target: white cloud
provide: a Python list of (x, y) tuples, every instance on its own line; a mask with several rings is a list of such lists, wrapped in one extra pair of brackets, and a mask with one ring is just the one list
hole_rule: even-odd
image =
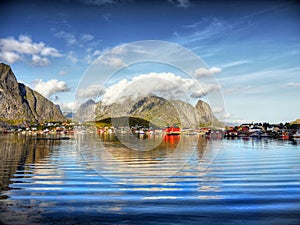
[(206, 85), (203, 83), (198, 83), (191, 79), (178, 76), (172, 73), (148, 73), (133, 77), (131, 80), (123, 79), (117, 83), (110, 86), (106, 89), (102, 97), (102, 101), (106, 104), (111, 104), (115, 102), (119, 102), (128, 97), (135, 99), (153, 94), (163, 97), (169, 100), (174, 99), (185, 99), (190, 97), (193, 98), (198, 98), (202, 97), (215, 90), (220, 87), (212, 85)]
[(92, 52), (92, 49), (88, 49), (86, 50), (87, 54), (84, 59), (85, 59), (85, 61), (89, 64), (90, 64), (99, 57), (102, 53), (100, 50), (95, 50), (92, 54), (91, 50)]
[(58, 51), (58, 50), (52, 47), (44, 47), (41, 51), (41, 55), (44, 56), (60, 57), (62, 56)]
[(111, 54), (119, 55), (127, 53), (127, 47), (126, 49), (125, 45), (120, 45), (122, 46), (118, 46), (112, 49), (108, 49), (107, 51)]
[(167, 1), (177, 6), (178, 7), (182, 8), (186, 8), (190, 6), (190, 1), (188, 0), (169, 0)]
[(225, 64), (220, 67), (224, 69), (225, 68), (227, 68), (231, 67), (240, 66), (246, 64), (250, 62), (249, 60), (239, 60), (241, 61), (237, 61)]
[(44, 82), (43, 80), (39, 79), (34, 81), (33, 81), (31, 86), (34, 90), (38, 92), (44, 96), (48, 98), (55, 94), (63, 92), (68, 92), (72, 88), (68, 87), (68, 86), (65, 81), (59, 81), (55, 79), (54, 79), (47, 81)]
[(59, 71), (58, 75), (61, 76), (67, 75), (65, 74), (68, 73), (64, 70), (60, 70), (62, 71)]
[(76, 97), (81, 98), (96, 98), (96, 97), (104, 92), (104, 89), (102, 85), (99, 85), (93, 84), (89, 86), (88, 87), (79, 89), (77, 92)]
[(99, 50), (95, 50), (93, 54), (93, 56), (99, 56), (103, 53)]
[(300, 87), (300, 83), (290, 82), (292, 83), (288, 83), (284, 85), (282, 86), (284, 87)]
[(82, 41), (86, 42), (90, 41), (94, 39), (94, 36), (90, 34), (82, 34), (80, 38)]
[(216, 85), (206, 84), (207, 85), (202, 85), (204, 86), (200, 88), (202, 89), (195, 90), (191, 95), (192, 98), (201, 98), (205, 96), (209, 93), (219, 89), (220, 88)]
[(45, 56), (52, 57), (60, 57), (62, 56), (57, 49), (52, 47), (46, 46), (46, 44), (42, 42), (37, 43), (33, 42), (29, 36), (24, 35), (20, 35), (18, 39), (13, 38), (15, 37), (1, 38), (0, 41), (0, 59), (5, 61), (9, 63), (13, 63), (24, 58), (27, 55), (31, 56), (32, 63), (36, 65), (44, 66), (49, 64), (49, 59)]
[(74, 64), (75, 64), (79, 61), (77, 57), (75, 55), (73, 51), (69, 51), (66, 58), (71, 62)]
[(215, 67), (213, 67), (209, 69), (203, 68), (199, 68), (196, 70), (195, 70), (194, 74), (197, 78), (207, 76), (211, 76), (215, 74), (220, 73), (222, 71), (221, 68)]
[(109, 66), (115, 67), (119, 67), (124, 66), (126, 65), (121, 58), (115, 57), (107, 57), (104, 61), (104, 59), (100, 62), (102, 63)]
[(220, 120), (231, 125), (238, 125), (249, 122), (249, 121), (239, 118), (235, 118), (237, 117), (232, 113), (228, 112), (226, 112), (222, 115)]
[(226, 112), (225, 115), (224, 113), (222, 117), (225, 119), (233, 118), (231, 117), (233, 116), (230, 112)]
[(5, 61), (11, 64), (21, 59), (21, 55), (18, 54), (13, 52), (0, 52), (0, 59)]
[(110, 20), (112, 16), (110, 13), (107, 13), (103, 15), (104, 20), (106, 21), (110, 21)]
[(219, 113), (224, 112), (224, 108), (220, 107), (216, 107), (212, 108), (212, 111), (215, 113)]
[(78, 102), (69, 102), (67, 103), (59, 103), (60, 107), (63, 112), (76, 112), (80, 106), (82, 104)]
[(49, 64), (49, 60), (47, 58), (38, 56), (39, 55), (33, 55), (32, 58), (32, 63), (35, 65), (43, 66), (47, 66)]
[(56, 32), (55, 37), (64, 39), (67, 43), (68, 45), (72, 45), (76, 43), (77, 41), (77, 40), (74, 34), (68, 32), (62, 31), (61, 31), (57, 33)]

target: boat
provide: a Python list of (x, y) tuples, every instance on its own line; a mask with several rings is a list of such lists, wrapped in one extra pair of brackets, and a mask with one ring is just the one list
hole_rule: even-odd
[(179, 135), (181, 132), (181, 130), (179, 126), (178, 125), (174, 125), (170, 127), (168, 126), (164, 128), (163, 132), (168, 135)]
[(293, 136), (293, 138), (300, 138), (300, 131), (297, 131)]
[(284, 140), (288, 140), (289, 138), (289, 133), (287, 132), (282, 132), (280, 136), (280, 138)]

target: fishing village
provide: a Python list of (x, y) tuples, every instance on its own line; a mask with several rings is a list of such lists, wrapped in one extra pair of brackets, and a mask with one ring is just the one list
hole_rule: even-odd
[(111, 126), (106, 126), (100, 127), (96, 124), (88, 123), (78, 123), (68, 121), (70, 122), (48, 122), (29, 125), (22, 125), (14, 126), (6, 124), (0, 124), (0, 133), (7, 134), (26, 135), (30, 135), (34, 136), (39, 135), (71, 135), (75, 133), (90, 133), (97, 132), (100, 134), (109, 134), (118, 133), (125, 134), (146, 135), (197, 135), (204, 136), (208, 138), (218, 139), (229, 138), (227, 139), (238, 138), (267, 138), (287, 140), (300, 138), (300, 124), (294, 123), (290, 123), (270, 124), (265, 122), (263, 123), (251, 123), (234, 126), (228, 126), (219, 128), (211, 127), (201, 127), (194, 129), (187, 127), (182, 128), (177, 125), (167, 126), (163, 128), (153, 128), (136, 124), (135, 126), (121, 126), (117, 127)]

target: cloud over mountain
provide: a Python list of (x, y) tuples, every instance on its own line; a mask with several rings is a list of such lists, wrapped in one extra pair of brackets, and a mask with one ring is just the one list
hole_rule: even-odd
[(214, 84), (207, 84), (196, 81), (190, 78), (184, 78), (173, 73), (156, 73), (152, 72), (154, 73), (141, 74), (130, 79), (123, 79), (118, 82), (113, 84), (109, 86), (104, 90), (101, 85), (94, 84), (85, 88), (79, 89), (77, 93), (77, 97), (82, 98), (93, 97), (97, 98), (100, 90), (103, 94), (101, 98), (104, 104), (111, 104), (115, 102), (119, 102), (129, 97), (135, 99), (142, 97), (147, 96), (154, 94), (165, 98), (169, 100), (175, 99), (179, 99), (200, 98), (220, 88)]
[(40, 79), (36, 79), (38, 80), (33, 81), (32, 85), (31, 85), (34, 90), (38, 92), (44, 96), (48, 98), (55, 94), (63, 92), (68, 92), (72, 88), (68, 87), (68, 86), (65, 81), (59, 81), (55, 79), (50, 80), (48, 81), (44, 81)]

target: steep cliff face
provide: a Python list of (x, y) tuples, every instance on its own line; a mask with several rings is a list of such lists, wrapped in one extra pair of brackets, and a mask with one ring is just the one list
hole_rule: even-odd
[(28, 122), (56, 121), (61, 121), (65, 120), (59, 108), (50, 101), (37, 92), (31, 89), (25, 85), (17, 82), (16, 78), (10, 67), (6, 64), (0, 63), (0, 120), (5, 121), (10, 121), (17, 124), (19, 123)]
[(180, 100), (175, 100), (167, 101), (166, 99), (155, 96), (149, 96), (133, 101), (129, 99), (120, 104), (115, 103), (110, 105), (106, 105), (101, 102), (96, 103), (92, 101), (89, 101), (81, 106), (76, 114), (75, 120), (76, 119), (82, 122), (85, 121), (100, 121), (108, 118), (129, 117), (137, 117), (151, 122), (151, 123), (161, 127), (174, 124), (179, 124), (183, 127), (193, 127), (195, 128), (202, 124), (217, 126), (224, 126), (214, 116), (208, 104), (200, 100), (198, 102), (195, 107), (188, 103)]

